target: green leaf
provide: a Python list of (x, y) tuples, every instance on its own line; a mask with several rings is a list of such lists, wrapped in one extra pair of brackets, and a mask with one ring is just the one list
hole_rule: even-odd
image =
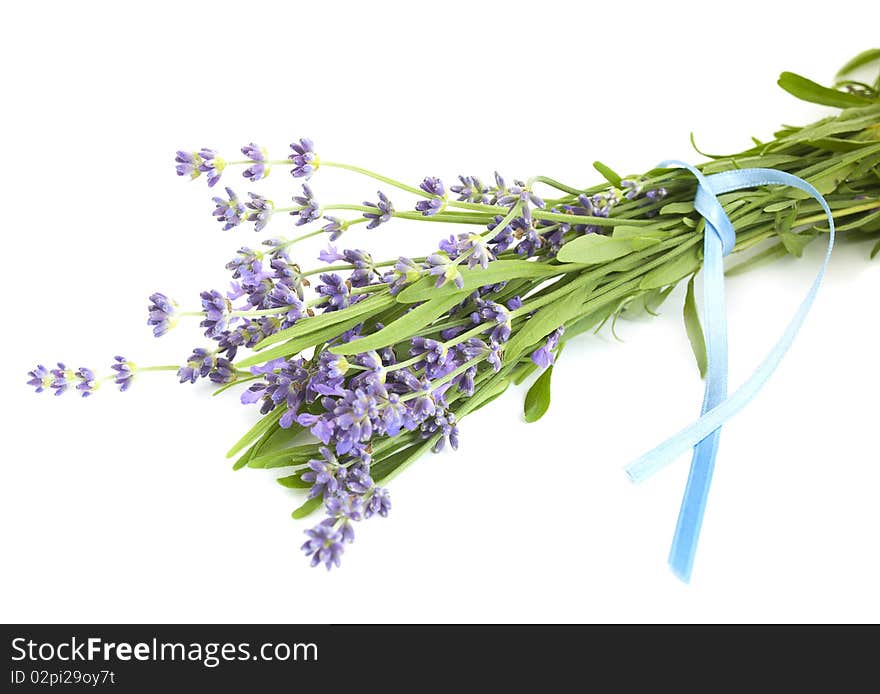
[(614, 227), (611, 236), (616, 239), (623, 239), (635, 237), (642, 237), (650, 239), (664, 240), (670, 238), (670, 232), (662, 229), (648, 229), (644, 227), (630, 226), (624, 224)]
[[(255, 346), (255, 350), (261, 350), (271, 345), (293, 338), (300, 338), (304, 336), (349, 320), (354, 317), (369, 314), (374, 314), (395, 303), (395, 298), (389, 294), (383, 293), (368, 297), (339, 311), (333, 311), (302, 319), (292, 326), (266, 337)], [(339, 330), (340, 334), (345, 330)]]
[(319, 496), (307, 500), (291, 514), (294, 519), (303, 519), (322, 506), (323, 500), (320, 494)]
[(306, 489), (312, 487), (311, 483), (303, 481), (298, 473), (293, 475), (277, 478), (276, 477), (276, 482), (287, 488)]
[(251, 447), (243, 454), (239, 457), (233, 465), (233, 470), (237, 470), (242, 468), (246, 466), (252, 457), (255, 451), (255, 447)]
[(445, 313), (455, 305), (461, 302), (466, 295), (460, 292), (451, 296), (441, 296), (421, 304), (378, 331), (347, 343), (337, 345), (329, 349), (330, 353), (345, 355), (355, 354), (388, 346), (416, 335), (423, 328)]
[(860, 53), (846, 63), (838, 72), (836, 77), (839, 78), (848, 74), (863, 66), (875, 61), (880, 60), (880, 48), (871, 48)]
[(304, 335), (264, 350), (258, 353), (245, 358), (234, 365), (239, 368), (245, 368), (250, 366), (264, 363), (278, 357), (286, 357), (297, 354), (305, 349), (318, 345), (334, 338), (364, 321), (364, 315), (349, 316), (346, 321), (332, 325), (322, 330)]
[(658, 242), (655, 238), (639, 237), (614, 238), (597, 234), (588, 234), (576, 238), (562, 246), (557, 256), (561, 262), (568, 262), (588, 265), (607, 262), (626, 255), (633, 251), (643, 249)]
[(669, 203), (663, 206), (660, 210), (660, 215), (689, 215), (695, 212), (693, 202), (677, 202), (673, 203)]
[(778, 82), (779, 86), (801, 100), (813, 103), (839, 108), (871, 105), (871, 101), (863, 97), (850, 93), (828, 88), (794, 73), (784, 71), (780, 76)]
[(621, 177), (609, 167), (599, 161), (593, 161), (593, 167), (610, 183), (616, 187), (620, 187), (621, 183)]
[(880, 242), (878, 242), (872, 249), (870, 253), (870, 259), (874, 259), (879, 253), (880, 255)]
[(277, 407), (270, 413), (262, 417), (253, 426), (227, 453), (226, 457), (231, 458), (260, 437), (269, 430), (269, 428), (276, 424), (287, 407)]
[(435, 287), (436, 277), (424, 277), (404, 289), (397, 295), (396, 300), (402, 303), (416, 303), (440, 297), (457, 295), (463, 297), (481, 287), (516, 278), (540, 277), (563, 273), (567, 271), (557, 265), (519, 260), (497, 260), (489, 263), (487, 268), (461, 268), (461, 274), (464, 280), (464, 286), (461, 290), (452, 283), (447, 283), (439, 288)]
[(513, 335), (504, 347), (504, 359), (506, 363), (514, 363), (530, 347), (551, 333), (559, 327), (577, 316), (593, 289), (594, 285), (583, 286), (581, 284), (564, 297), (538, 309), (536, 313), (517, 331)]
[(694, 293), (694, 277), (692, 276), (687, 286), (683, 312), (686, 332), (693, 351), (701, 378), (705, 378), (707, 367), (707, 356), (705, 340), (696, 305)]
[(789, 231), (779, 231), (779, 237), (786, 251), (791, 255), (798, 258), (802, 257), (805, 247), (816, 238), (815, 235), (807, 232), (796, 233)]
[(743, 261), (733, 266), (724, 273), (729, 277), (738, 275), (765, 263), (784, 257), (788, 252), (781, 242), (779, 242)]
[(537, 421), (546, 413), (549, 408), (551, 395), (550, 390), (553, 367), (552, 364), (539, 376), (529, 389), (526, 395), (524, 406), (524, 413), (525, 421), (529, 423)]
[(683, 278), (694, 273), (701, 266), (700, 246), (695, 245), (671, 260), (650, 271), (644, 276), (639, 285), (640, 289), (651, 289), (663, 287), (673, 284), (677, 284)]

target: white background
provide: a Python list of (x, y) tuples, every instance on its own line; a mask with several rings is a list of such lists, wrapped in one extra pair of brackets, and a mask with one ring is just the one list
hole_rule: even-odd
[[(774, 84), (786, 68), (826, 82), (849, 56), (876, 43), (878, 9), (873, 2), (824, 4), (739, 2), (720, 16), (706, 3), (286, 3), (216, 3), (120, 3), (18, 3), (7, 7), (0, 53), (3, 67), (5, 317), (0, 615), (4, 621), (344, 622), (349, 621), (875, 621), (880, 618), (878, 545), (877, 354), (880, 275), (865, 243), (839, 247), (818, 301), (788, 358), (755, 403), (725, 428), (692, 586), (680, 584), (665, 562), (688, 466), (686, 458), (639, 488), (627, 482), (621, 467), (695, 416), (702, 394), (680, 319), (681, 291), (674, 293), (658, 320), (618, 324), (622, 344), (606, 334), (570, 342), (555, 374), (552, 409), (537, 425), (522, 422), (520, 389), (463, 422), (459, 453), (423, 458), (392, 483), (392, 516), (363, 523), (338, 572), (310, 568), (299, 550), (306, 524), (289, 519), (298, 495), (275, 485), (271, 471), (231, 471), (223, 453), (254, 419), (235, 397), (211, 398), (207, 387), (178, 386), (171, 374), (146, 375), (125, 395), (108, 386), (89, 400), (34, 395), (24, 384), (27, 369), (59, 359), (105, 370), (116, 352), (143, 364), (178, 362), (204, 340), (193, 322), (156, 341), (145, 324), (146, 296), (159, 289), (195, 309), (199, 290), (225, 286), (224, 264), (240, 245), (259, 243), (251, 228), (220, 232), (204, 179), (192, 182), (174, 176), (173, 151), (210, 145), (231, 157), (251, 139), (283, 156), (290, 141), (309, 135), (325, 158), (373, 167), (405, 180), (500, 170), (511, 178), (543, 173), (582, 186), (596, 181), (595, 158), (627, 173), (647, 169), (663, 158), (700, 159), (688, 146), (689, 130), (706, 151), (735, 152), (784, 123), (805, 124), (829, 111), (791, 99)], [(818, 244), (801, 260), (786, 260), (729, 281), (733, 384), (747, 376), (790, 318), (820, 262)], [(346, 244), (371, 249), (377, 258), (431, 249), (443, 230), (435, 225), (394, 223), (372, 234), (356, 227)], [(343, 172), (321, 170), (312, 185), (323, 202), (372, 199), (377, 185)], [(294, 192), (292, 178), (280, 168), (258, 189), (229, 171), (225, 183), (283, 200)], [(308, 264), (324, 242), (322, 238), (296, 252)], [(288, 232), (285, 218), (264, 234)], [(412, 201), (392, 193), (401, 210)]]

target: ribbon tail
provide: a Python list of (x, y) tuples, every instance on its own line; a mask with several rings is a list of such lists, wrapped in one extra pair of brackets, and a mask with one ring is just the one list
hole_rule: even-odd
[(673, 573), (686, 584), (690, 581), (700, 533), (715, 465), (721, 430), (717, 429), (695, 446), (688, 479), (679, 514), (668, 561)]

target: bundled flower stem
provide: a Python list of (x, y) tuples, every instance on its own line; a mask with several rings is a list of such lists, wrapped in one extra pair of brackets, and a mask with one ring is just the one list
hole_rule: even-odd
[[(292, 514), (298, 519), (323, 506), (327, 516), (308, 532), (303, 548), (314, 564), (338, 565), (345, 544), (354, 538), (353, 521), (389, 513), (390, 503), (384, 484), (426, 451), (458, 446), (460, 421), (536, 371), (543, 370), (526, 395), (525, 418), (533, 422), (548, 409), (552, 367), (566, 340), (637, 310), (653, 313), (681, 280), (688, 280), (684, 317), (699, 367), (705, 368), (705, 349), (693, 299), (693, 276), (700, 270), (704, 223), (694, 209), (695, 179), (679, 169), (653, 169), (642, 175), (622, 177), (600, 162), (594, 166), (606, 180), (588, 189), (571, 186), (544, 176), (510, 182), (496, 173), (491, 182), (464, 175), (451, 188), (432, 176), (413, 186), (355, 166), (320, 160), (311, 141), (301, 138), (278, 160), (254, 143), (241, 148), (244, 160), (226, 162), (213, 149), (177, 152), (177, 174), (215, 184), (235, 166), (251, 184), (282, 168), (307, 181), (323, 167), (343, 168), (381, 183), (377, 198), (360, 204), (320, 204), (307, 182), (285, 207), (251, 191), (242, 199), (230, 188), (214, 199), (214, 215), (226, 231), (251, 222), (257, 232), (290, 216), (305, 233), (263, 241), (264, 249), (241, 248), (226, 268), (232, 272), (232, 290), (201, 292), (201, 310), (186, 312), (164, 294), (152, 294), (148, 321), (158, 338), (186, 316), (198, 318), (209, 343), (195, 349), (182, 365), (140, 368), (117, 356), (109, 378), (125, 391), (139, 372), (174, 369), (182, 383), (208, 378), (224, 390), (239, 387), (241, 403), (259, 405), (260, 419), (229, 451), (236, 468), (283, 468), (282, 486), (306, 490), (306, 502)], [(872, 85), (845, 80), (829, 89), (785, 72), (779, 84), (801, 98), (843, 108), (839, 114), (802, 128), (785, 127), (772, 138), (734, 156), (713, 156), (699, 168), (707, 174), (743, 167), (773, 167), (803, 177), (825, 195), (843, 238), (880, 237), (880, 79)], [(718, 196), (737, 231), (736, 253), (766, 246), (732, 268), (730, 274), (787, 254), (800, 256), (806, 244), (828, 232), (820, 205), (794, 189), (762, 187)], [(335, 243), (360, 223), (372, 230), (397, 218), (460, 225), (431, 254), (375, 261), (366, 250), (328, 248), (319, 255), (325, 266), (305, 271), (290, 258), (292, 246), (322, 233)], [(91, 369), (37, 368), (30, 373), (30, 385), (60, 394), (71, 387), (88, 397), (101, 382)], [(846, 71), (880, 55), (870, 50), (853, 61)]]

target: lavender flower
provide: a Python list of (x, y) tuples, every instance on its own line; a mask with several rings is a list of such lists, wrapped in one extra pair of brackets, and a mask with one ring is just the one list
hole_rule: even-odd
[(197, 178), (201, 173), (198, 168), (198, 166), (201, 160), (197, 152), (183, 151), (177, 151), (175, 156), (176, 168), (176, 172), (178, 176), (190, 176), (191, 180)]
[(35, 388), (36, 393), (40, 393), (52, 386), (54, 378), (51, 372), (44, 366), (40, 364), (33, 370), (28, 373), (29, 379), (27, 384)]
[(342, 554), (344, 550), (343, 538), (340, 532), (333, 527), (322, 523), (314, 528), (305, 531), (309, 539), (301, 547), (305, 554), (312, 557), (311, 563), (313, 567), (323, 563), (329, 571), (334, 566), (339, 567)]
[(524, 205), (531, 204), (542, 209), (545, 205), (544, 201), (531, 190), (523, 181), (515, 180), (513, 185), (508, 188), (503, 178), (498, 172), (495, 172), (496, 187), (493, 204), (505, 206), (511, 206), (520, 201)]
[(215, 208), (212, 214), (216, 217), (218, 222), (224, 224), (223, 230), (227, 231), (239, 225), (245, 213), (245, 208), (231, 188), (227, 187), (225, 189), (228, 199), (228, 201), (218, 196), (212, 198), (215, 204)]
[(291, 173), (294, 177), (305, 177), (307, 180), (316, 171), (319, 166), (319, 159), (314, 150), (314, 145), (312, 141), (306, 138), (301, 138), (298, 143), (292, 143), (290, 146), (294, 153), (289, 158), (293, 166)]
[(206, 173), (208, 186), (212, 187), (217, 183), (226, 164), (222, 158), (218, 157), (216, 151), (206, 148), (196, 151), (177, 151), (175, 158), (177, 176), (188, 176), (192, 179), (199, 177), (202, 173)]
[(415, 366), (419, 368), (424, 367), (426, 375), (430, 378), (437, 378), (442, 374), (450, 359), (451, 355), (444, 343), (432, 339), (417, 336), (412, 338), (410, 354), (414, 356), (424, 356), (424, 361), (416, 362)]
[(435, 285), (438, 288), (451, 281), (461, 290), (464, 286), (464, 280), (457, 263), (452, 260), (446, 252), (437, 252), (426, 257), (426, 262), (429, 274), (437, 278)]
[(114, 383), (119, 386), (119, 390), (123, 392), (129, 388), (132, 382), (136, 368), (134, 363), (129, 361), (121, 356), (114, 356), (115, 363), (111, 367), (115, 374), (114, 379)]
[(74, 375), (77, 382), (76, 389), (81, 392), (82, 397), (87, 397), (90, 395), (97, 389), (98, 385), (95, 374), (91, 369), (85, 367), (81, 367), (75, 371)]
[(350, 494), (343, 494), (329, 497), (325, 503), (326, 510), (331, 517), (325, 520), (323, 524), (337, 528), (340, 532), (344, 541), (351, 543), (354, 539), (354, 531), (352, 523), (362, 520), (364, 516), (363, 500), (358, 496)]
[(391, 503), (390, 496), (386, 488), (374, 487), (368, 499), (364, 509), (364, 517), (369, 518), (376, 514), (386, 518), (391, 508)]
[(323, 446), (318, 449), (323, 459), (313, 459), (309, 461), (309, 470), (301, 475), (303, 481), (309, 483), (311, 487), (308, 494), (308, 498), (314, 498), (322, 495), (326, 497), (336, 492), (339, 486), (337, 475), (340, 469), (339, 463), (336, 457), (329, 448)]
[(53, 379), (50, 387), (55, 391), (55, 395), (58, 396), (64, 393), (72, 383), (74, 378), (74, 373), (61, 362), (57, 362), (57, 368), (50, 371)]
[(547, 336), (545, 343), (531, 354), (532, 361), (538, 366), (542, 368), (546, 368), (552, 365), (555, 360), (555, 356), (554, 352), (558, 346), (560, 338), (564, 333), (564, 326), (559, 326), (554, 332)]
[(189, 382), (194, 383), (199, 378), (207, 377), (213, 367), (215, 358), (213, 354), (207, 350), (202, 348), (195, 348), (185, 365), (178, 370), (177, 374), (181, 383)]
[(349, 305), (350, 301), (350, 294), (349, 287), (337, 273), (324, 273), (319, 276), (323, 284), (318, 285), (315, 289), (317, 293), (328, 299), (326, 311), (332, 311), (342, 309)]
[(348, 227), (348, 223), (338, 218), (331, 216), (324, 216), (324, 218), (328, 223), (323, 226), (322, 230), (330, 235), (330, 241), (336, 241)]
[(488, 190), (476, 176), (463, 176), (459, 175), (458, 177), (461, 184), (449, 187), (451, 191), (459, 196), (458, 200), (463, 202), (468, 201), (475, 203), (489, 203), (489, 198), (487, 194)]
[(506, 307), (501, 304), (481, 299), (477, 299), (475, 303), (477, 310), (471, 314), (472, 323), (478, 324), (488, 322), (496, 323), (490, 332), (490, 339), (500, 344), (505, 342), (509, 339), (511, 332), (511, 318), (510, 313)]
[(198, 153), (199, 162), (198, 163), (198, 170), (202, 173), (206, 173), (208, 186), (212, 187), (218, 182), (225, 167), (227, 162), (218, 156), (216, 151), (206, 148), (202, 148)]
[(397, 294), (406, 286), (414, 282), (421, 277), (423, 270), (411, 259), (401, 255), (394, 267), (393, 271), (385, 275), (384, 281), (391, 285), (390, 290), (390, 294)]
[(303, 195), (299, 196), (294, 196), (293, 199), (302, 209), (292, 211), (290, 214), (298, 217), (295, 225), (300, 226), (319, 219), (321, 215), (321, 210), (319, 205), (314, 199), (313, 193), (311, 189), (307, 184), (302, 184)]
[(153, 333), (155, 337), (159, 337), (165, 334), (176, 325), (177, 321), (176, 310), (178, 304), (161, 293), (155, 293), (149, 296), (150, 305), (148, 307), (149, 316), (147, 324), (153, 326)]
[(640, 178), (631, 178), (627, 179), (621, 179), (620, 183), (625, 192), (624, 193), (624, 197), (629, 200), (637, 199), (642, 192), (644, 185), (644, 179)]
[(247, 221), (255, 222), (254, 231), (259, 232), (263, 229), (270, 220), (274, 210), (274, 203), (270, 200), (252, 192), (248, 193), (250, 199), (246, 204), (248, 211), (246, 217)]
[(420, 212), (425, 216), (432, 216), (443, 210), (445, 206), (446, 191), (443, 183), (439, 178), (433, 177), (426, 177), (420, 185), (420, 188), (428, 194), (435, 197), (425, 200), (421, 200), (416, 203), (416, 210)]
[(254, 163), (243, 171), (243, 176), (253, 182), (259, 181), (269, 175), (270, 171), (270, 167), (267, 161), (268, 154), (265, 149), (252, 142), (241, 148), (242, 154)]
[(383, 192), (379, 191), (377, 193), (379, 200), (377, 204), (369, 201), (364, 201), (364, 205), (376, 209), (376, 212), (364, 212), (363, 217), (370, 220), (367, 226), (368, 230), (374, 229), (381, 224), (389, 221), (393, 215), (394, 211), (393, 205)]
[(225, 330), (229, 322), (231, 307), (231, 302), (216, 290), (200, 292), (201, 301), (205, 317), (200, 323), (200, 327), (205, 327), (205, 335), (208, 337), (215, 337), (219, 336), (221, 332)]
[(663, 199), (667, 196), (666, 188), (659, 188), (650, 190), (645, 193), (646, 198), (652, 201), (659, 201)]

